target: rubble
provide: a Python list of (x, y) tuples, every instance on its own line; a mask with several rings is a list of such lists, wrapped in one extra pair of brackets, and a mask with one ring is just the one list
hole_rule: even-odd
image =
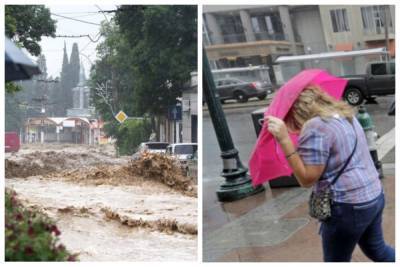
[(190, 177), (184, 175), (182, 170), (174, 159), (163, 154), (149, 153), (143, 153), (139, 159), (131, 161), (131, 164), (129, 168), (132, 174), (148, 179), (159, 181), (175, 189), (185, 193), (192, 196), (197, 196), (197, 188), (193, 181)]
[(80, 149), (74, 150), (72, 145), (69, 150), (41, 150), (33, 152), (13, 155), (5, 159), (5, 178), (26, 178), (32, 176), (42, 176), (48, 179), (60, 179), (84, 184), (97, 185), (141, 185), (145, 183), (151, 185), (155, 183), (161, 183), (176, 191), (180, 192), (188, 196), (197, 197), (197, 187), (192, 178), (185, 175), (178, 163), (172, 158), (165, 155), (152, 153), (144, 153), (136, 160), (121, 159), (115, 158), (106, 153), (101, 154), (95, 149), (89, 150), (85, 152)]
[(157, 231), (164, 232), (171, 234), (175, 232), (184, 234), (197, 235), (197, 226), (189, 223), (181, 223), (176, 220), (177, 219), (161, 218), (153, 220), (147, 220), (142, 217), (133, 218), (132, 216), (124, 215), (121, 214), (108, 208), (102, 208), (101, 211), (104, 212), (104, 215), (107, 219), (114, 220), (124, 225), (131, 227), (137, 227), (146, 228)]

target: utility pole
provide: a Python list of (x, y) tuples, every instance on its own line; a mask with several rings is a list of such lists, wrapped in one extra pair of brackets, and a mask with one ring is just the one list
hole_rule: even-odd
[(388, 30), (389, 22), (389, 17), (388, 13), (389, 7), (388, 5), (385, 5), (380, 7), (383, 8), (384, 22), (384, 29), (385, 37), (386, 55), (386, 61), (387, 63), (390, 59), (389, 48), (390, 45), (389, 40), (389, 34)]

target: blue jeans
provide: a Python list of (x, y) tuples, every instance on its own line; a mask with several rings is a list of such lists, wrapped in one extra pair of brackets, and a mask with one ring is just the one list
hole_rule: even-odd
[(364, 203), (356, 204), (338, 203), (334, 202), (331, 209), (332, 215), (329, 219), (321, 223), (320, 233), (322, 237), (323, 253), (325, 262), (349, 262), (356, 245), (358, 244), (361, 249), (366, 256), (373, 261), (378, 262), (395, 262), (395, 252), (393, 248), (385, 244), (383, 236), (382, 225), (382, 214), (385, 204), (384, 194), (383, 193), (374, 200)]

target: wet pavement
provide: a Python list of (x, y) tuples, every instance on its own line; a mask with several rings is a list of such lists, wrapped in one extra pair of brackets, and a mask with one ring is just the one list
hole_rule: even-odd
[[(219, 148), (208, 113), (204, 110), (203, 132), (203, 261), (322, 261), (322, 250), (320, 237), (318, 234), (319, 224), (308, 216), (307, 202), (310, 190), (296, 187), (288, 188), (275, 188), (271, 190), (267, 183), (265, 192), (234, 202), (222, 204), (217, 201), (215, 192), (222, 182), (219, 175), (222, 165)], [(386, 195), (386, 206), (383, 217), (383, 227), (386, 241), (391, 245), (395, 246), (395, 209), (394, 204), (395, 186), (394, 178), (395, 174), (394, 137), (394, 117), (387, 116), (387, 112), (392, 96), (377, 98), (378, 104), (371, 104), (366, 106), (376, 126), (376, 130), (381, 138), (383, 136), (381, 150), (386, 155), (381, 155), (384, 168), (385, 177), (382, 181)], [(240, 151), (240, 157), (246, 166), (256, 138), (254, 128), (250, 115), (252, 111), (261, 108), (257, 106), (253, 107), (248, 104), (245, 108), (225, 108), (227, 119), (236, 148)], [(369, 261), (357, 247), (353, 255), (352, 261)]]

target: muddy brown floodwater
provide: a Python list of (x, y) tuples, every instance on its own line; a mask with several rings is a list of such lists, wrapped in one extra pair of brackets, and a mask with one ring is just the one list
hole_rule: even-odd
[[(24, 204), (39, 209), (55, 220), (61, 232), (60, 240), (72, 253), (77, 253), (80, 261), (195, 261), (197, 257), (197, 200), (194, 193), (197, 187), (188, 180), (181, 184), (178, 191), (175, 187), (175, 183), (164, 184), (161, 180), (132, 176), (129, 172), (131, 166), (128, 158), (114, 158), (112, 153), (101, 153), (100, 149), (92, 148), (52, 146), (36, 148), (31, 146), (16, 154), (6, 156), (6, 186), (15, 190)], [(29, 167), (39, 170), (29, 176)], [(105, 171), (107, 165), (113, 171)], [(61, 158), (59, 165), (54, 159)], [(83, 173), (79, 180), (77, 173)], [(25, 169), (19, 173), (24, 164)]]

